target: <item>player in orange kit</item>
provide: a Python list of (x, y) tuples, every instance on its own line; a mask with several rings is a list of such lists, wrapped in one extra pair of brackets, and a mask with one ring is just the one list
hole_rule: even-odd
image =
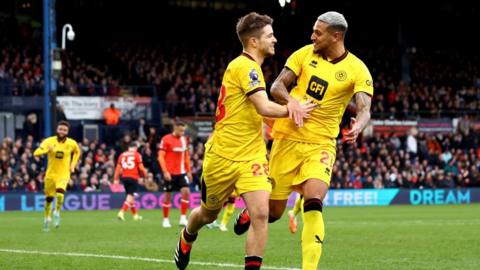
[(185, 135), (186, 123), (177, 120), (174, 124), (174, 129), (172, 133), (164, 136), (161, 140), (160, 149), (158, 156), (158, 160), (163, 173), (164, 183), (163, 189), (165, 193), (164, 200), (162, 206), (164, 219), (162, 224), (164, 228), (170, 228), (171, 226), (169, 219), (169, 212), (171, 205), (171, 192), (178, 189), (181, 193), (181, 213), (179, 225), (183, 226), (187, 226), (187, 213), (190, 201), (189, 200), (190, 196), (189, 183), (192, 179), (190, 161), (188, 147), (188, 140)]
[(127, 196), (125, 201), (122, 207), (117, 216), (119, 220), (124, 221), (124, 214), (130, 207), (134, 220), (141, 220), (142, 218), (138, 213), (138, 211), (135, 205), (134, 193), (136, 193), (138, 189), (138, 180), (140, 177), (139, 172), (144, 177), (146, 176), (146, 172), (143, 164), (141, 155), (137, 151), (137, 147), (136, 143), (131, 143), (127, 151), (124, 152), (119, 156), (114, 176), (114, 180), (118, 180), (121, 174), (121, 179), (124, 185)]

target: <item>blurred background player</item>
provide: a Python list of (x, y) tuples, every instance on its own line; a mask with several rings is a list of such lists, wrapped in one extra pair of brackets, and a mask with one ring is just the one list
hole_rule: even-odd
[(223, 214), (221, 222), (218, 224), (217, 220), (207, 225), (206, 226), (210, 229), (217, 227), (222, 231), (228, 231), (227, 225), (233, 214), (235, 210), (235, 204), (237, 196), (235, 192), (230, 195), (230, 196), (227, 200), (224, 206)]
[(181, 214), (179, 222), (179, 225), (183, 226), (187, 226), (187, 213), (189, 205), (190, 192), (189, 188), (189, 184), (192, 180), (190, 161), (188, 146), (188, 140), (185, 134), (186, 124), (183, 122), (178, 120), (174, 122), (173, 133), (166, 135), (161, 139), (160, 148), (158, 156), (158, 160), (163, 174), (164, 184), (163, 188), (164, 192), (164, 200), (162, 205), (163, 209), (163, 228), (170, 228), (171, 224), (169, 220), (169, 211), (171, 207), (171, 197), (172, 191), (181, 191)]
[(302, 208), (303, 198), (303, 197), (301, 194), (297, 193), (293, 208), (292, 209), (288, 211), (289, 223), (289, 229), (292, 234), (296, 233), (297, 229), (297, 221), (296, 217)]
[(57, 125), (56, 136), (47, 137), (34, 152), (34, 156), (39, 156), (47, 154), (48, 164), (45, 179), (45, 185), (44, 190), (45, 194), (44, 219), (44, 230), (48, 231), (49, 227), (52, 204), (55, 195), (56, 197), (56, 201), (55, 210), (53, 214), (54, 220), (54, 226), (58, 228), (60, 224), (60, 211), (64, 200), (64, 196), (67, 184), (70, 180), (70, 173), (74, 171), (80, 156), (80, 149), (76, 141), (68, 137), (67, 137), (70, 126), (68, 122), (64, 121), (59, 121)]
[(147, 176), (142, 160), (142, 158), (139, 152), (137, 152), (137, 144), (133, 141), (129, 146), (128, 150), (122, 153), (118, 158), (117, 165), (115, 171), (114, 177), (114, 181), (118, 181), (120, 176), (125, 189), (127, 195), (123, 205), (117, 216), (119, 220), (124, 221), (125, 219), (124, 214), (130, 207), (132, 215), (135, 221), (143, 219), (139, 214), (135, 204), (135, 200), (134, 195), (138, 190), (138, 181), (140, 177), (140, 172), (143, 177)]

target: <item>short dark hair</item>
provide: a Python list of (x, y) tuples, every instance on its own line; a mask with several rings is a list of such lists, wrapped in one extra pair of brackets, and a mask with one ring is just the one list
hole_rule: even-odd
[(138, 144), (134, 141), (130, 143), (129, 146), (130, 147), (138, 147)]
[(57, 123), (57, 127), (62, 125), (67, 127), (70, 128), (70, 126), (69, 122), (65, 121), (66, 120), (62, 120)]
[(178, 118), (177, 117), (174, 121), (173, 125), (176, 126), (185, 126), (187, 125), (186, 122)]
[(239, 39), (243, 46), (245, 47), (249, 38), (254, 37), (258, 38), (261, 34), (262, 29), (267, 25), (271, 25), (273, 23), (273, 19), (267, 15), (261, 15), (255, 12), (252, 12), (244, 16), (239, 19), (236, 26), (236, 31)]

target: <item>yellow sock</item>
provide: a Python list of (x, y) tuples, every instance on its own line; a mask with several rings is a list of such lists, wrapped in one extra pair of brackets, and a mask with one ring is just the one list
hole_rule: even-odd
[(62, 193), (57, 193), (56, 196), (56, 202), (55, 211), (58, 213), (60, 210), (63, 204), (64, 198), (64, 194)]
[(51, 211), (52, 207), (52, 202), (45, 201), (44, 211), (44, 215), (45, 219), (49, 218), (50, 216)]
[(303, 218), (302, 245), (302, 270), (316, 270), (320, 259), (325, 233), (322, 211), (322, 203), (320, 199), (308, 199), (304, 204)]
[(228, 203), (224, 211), (221, 223), (222, 224), (226, 226), (227, 225), (235, 210), (235, 203)]
[(303, 196), (297, 195), (297, 196), (293, 209), (292, 209), (295, 216), (300, 212), (302, 205), (303, 200)]

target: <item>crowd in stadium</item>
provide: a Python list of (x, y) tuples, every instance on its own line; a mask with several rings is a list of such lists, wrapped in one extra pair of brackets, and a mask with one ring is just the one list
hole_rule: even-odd
[[(356, 145), (338, 144), (337, 158), (331, 183), (331, 188), (444, 188), (480, 186), (480, 136), (469, 128), (450, 135), (429, 135), (412, 130), (408, 136), (391, 136), (376, 134), (371, 137), (364, 137)], [(0, 191), (27, 191), (38, 192), (42, 190), (45, 170), (43, 161), (31, 154), (37, 144), (31, 135), (25, 139), (19, 138), (15, 140), (5, 139), (0, 146)], [(127, 148), (133, 138), (127, 133), (113, 146), (85, 139), (81, 141), (82, 156), (77, 169), (68, 186), (68, 190), (90, 192), (115, 190), (116, 184), (112, 179), (117, 156)], [(157, 158), (159, 138), (154, 135), (144, 139), (139, 137), (133, 139), (138, 141), (145, 166), (148, 172), (148, 177), (140, 182), (141, 190), (158, 191), (162, 181)], [(201, 141), (190, 142), (190, 152), (194, 180), (191, 186), (191, 190), (198, 190), (204, 149)]]
[(469, 129), (465, 132), (461, 131), (455, 134), (445, 135), (428, 135), (424, 133), (417, 133), (415, 129), (407, 136), (392, 136), (376, 134), (372, 137), (363, 139), (356, 147), (346, 144), (338, 144), (337, 160), (335, 164), (331, 185), (332, 188), (438, 188), (471, 187), (480, 185), (480, 136)]
[[(116, 44), (102, 49), (105, 62), (92, 64), (74, 51), (69, 51), (62, 56), (63, 69), (58, 82), (58, 95), (103, 96), (117, 96), (125, 93), (125, 85), (134, 86), (127, 89), (129, 94), (155, 97), (166, 104), (167, 116), (213, 115), (225, 65), (238, 53), (218, 44), (207, 46), (202, 53), (177, 46), (151, 47), (138, 45)], [(375, 135), (371, 137), (365, 137), (354, 146), (339, 143), (331, 188), (383, 188), (396, 187), (415, 188), (480, 186), (480, 153), (479, 134), (467, 128), (449, 135), (412, 134), (404, 137)], [(401, 54), (393, 50), (378, 48), (355, 52), (364, 58), (372, 73), (375, 83), (372, 112), (374, 118), (409, 119), (420, 117), (458, 117), (465, 114), (477, 116), (480, 109), (480, 77), (476, 58), (468, 54), (453, 54), (447, 50), (434, 51), (412, 50), (406, 56), (410, 57), (410, 77), (400, 81), (401, 73), (392, 63), (400, 61)], [(41, 95), (43, 91), (43, 79), (41, 47), (32, 42), (38, 34), (29, 33), (8, 41), (6, 35), (0, 39), (0, 94), (19, 96)], [(32, 152), (41, 138), (37, 135), (4, 140), (0, 147), (0, 191), (39, 191), (43, 188), (44, 163), (41, 159), (33, 157)], [(77, 172), (73, 174), (68, 189), (74, 191), (106, 191), (114, 189), (113, 176), (116, 157), (126, 148), (131, 137), (127, 135), (113, 145), (84, 139), (80, 144), (83, 152)], [(162, 182), (157, 160), (157, 145), (160, 139), (158, 134), (147, 132), (147, 136), (136, 138), (149, 176), (141, 182), (142, 190), (157, 191)], [(201, 173), (203, 153), (202, 141), (195, 141), (190, 144), (194, 178), (192, 189), (198, 189), (198, 179)], [(280, 52), (277, 56), (267, 61), (263, 67), (266, 81), (271, 83), (282, 67), (288, 52)]]
[[(106, 62), (101, 65), (93, 65), (71, 52), (65, 53), (63, 59), (63, 70), (58, 82), (58, 95), (89, 96), (117, 96), (125, 93), (143, 96), (155, 96), (166, 105), (169, 116), (213, 115), (225, 63), (234, 58), (235, 52), (220, 48), (207, 49), (201, 54), (191, 52), (181, 52), (172, 47), (163, 49), (123, 45), (116, 45), (106, 49)], [(377, 118), (412, 119), (418, 117), (453, 117), (460, 113), (474, 113), (480, 110), (480, 73), (475, 63), (478, 59), (451, 55), (449, 51), (439, 51), (428, 54), (420, 50), (411, 55), (411, 77), (404, 80), (394, 79), (400, 77), (397, 70), (389, 65), (391, 61), (385, 57), (382, 62), (375, 59), (365, 52), (367, 65), (371, 67), (375, 85), (375, 93), (372, 106), (372, 113)], [(6, 44), (1, 47), (0, 68), (0, 84), (11, 85), (11, 95), (41, 95), (43, 90), (43, 76), (40, 47)], [(266, 81), (271, 83), (285, 61), (283, 57), (279, 56), (270, 60), (263, 66)], [(375, 54), (384, 54), (383, 50), (378, 49)], [(397, 53), (397, 63), (401, 56)]]
[[(79, 143), (82, 153), (76, 172), (72, 176), (67, 188), (71, 191), (83, 191), (87, 192), (106, 191), (116, 191), (119, 183), (115, 182), (113, 177), (118, 155), (127, 149), (133, 137), (126, 133), (115, 145), (109, 146), (104, 143), (84, 139)], [(25, 139), (20, 138), (13, 140), (5, 137), (0, 148), (0, 192), (9, 191), (28, 191), (37, 192), (42, 191), (46, 167), (42, 159), (31, 155), (39, 143), (34, 143), (32, 135)], [(158, 191), (161, 178), (157, 157), (157, 148), (160, 141), (152, 142), (139, 138), (135, 138), (140, 150), (148, 176), (140, 181), (141, 191)], [(199, 188), (198, 180), (201, 172), (203, 153), (203, 144), (199, 142), (193, 142), (189, 144), (193, 178), (192, 189), (194, 190)]]

